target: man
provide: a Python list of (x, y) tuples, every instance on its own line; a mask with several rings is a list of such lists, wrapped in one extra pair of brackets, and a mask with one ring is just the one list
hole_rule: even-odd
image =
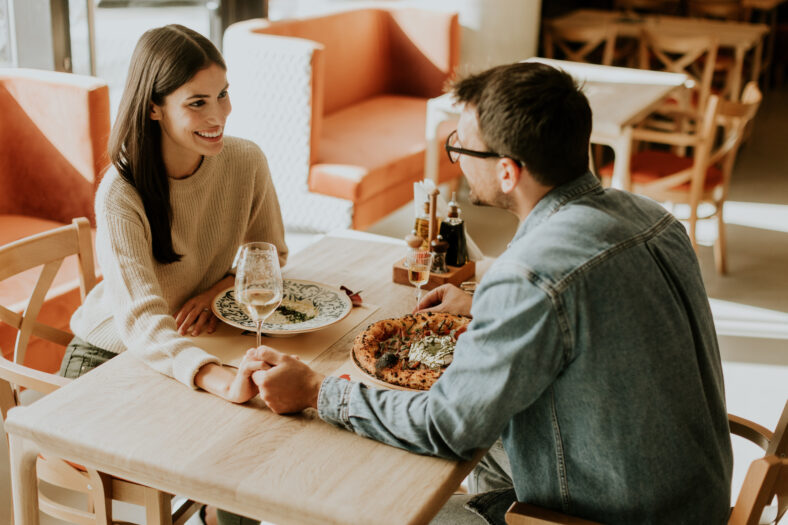
[[(255, 352), (272, 367), (254, 375), (263, 399), (274, 412), (282, 413), (317, 407), (321, 419), (368, 437), (419, 453), (451, 458), (469, 458), (475, 449), (493, 447), (470, 479), (472, 491), (497, 490), (469, 498), (466, 506), (491, 523), (503, 523), (503, 513), (515, 499), (606, 523), (722, 523), (728, 519), (732, 460), (719, 353), (711, 314), (695, 255), (682, 225), (655, 203), (624, 192), (603, 189), (587, 168), (591, 115), (587, 101), (569, 75), (540, 63), (521, 63), (498, 67), (456, 82), (452, 91), (464, 106), (457, 130), (445, 145), (453, 161), (459, 161), (470, 186), (472, 201), (508, 209), (522, 221), (511, 243), (486, 274), (472, 299), (455, 287), (441, 287), (424, 296), (421, 308), (473, 315), (468, 331), (458, 339), (453, 363), (429, 392), (417, 393), (372, 389), (356, 383), (319, 375), (298, 360), (261, 347)], [(438, 518), (445, 522), (482, 523), (474, 513), (458, 514), (448, 505)]]

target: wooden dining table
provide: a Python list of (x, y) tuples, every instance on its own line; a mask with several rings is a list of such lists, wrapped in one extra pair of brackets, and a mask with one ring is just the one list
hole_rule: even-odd
[(637, 39), (644, 28), (663, 34), (682, 36), (708, 35), (716, 38), (720, 48), (733, 50), (734, 56), (734, 63), (731, 74), (730, 92), (732, 100), (738, 100), (741, 94), (745, 56), (752, 51), (751, 80), (757, 80), (760, 73), (764, 36), (769, 33), (769, 26), (762, 24), (662, 15), (642, 15), (632, 16), (616, 11), (593, 9), (579, 9), (552, 20), (551, 24), (558, 28), (578, 28), (606, 26), (615, 26), (617, 35)]
[[(525, 61), (545, 63), (569, 73), (581, 86), (589, 102), (592, 112), (591, 143), (606, 145), (613, 149), (615, 157), (612, 186), (621, 189), (630, 190), (629, 163), (633, 128), (655, 110), (671, 95), (692, 85), (687, 74), (652, 71), (582, 63), (538, 57), (532, 57)], [(438, 144), (438, 126), (443, 122), (460, 114), (461, 108), (454, 101), (450, 93), (428, 100), (427, 108), (426, 131), (425, 178), (437, 182), (438, 157), (442, 144)]]
[[(287, 416), (273, 414), (258, 397), (243, 405), (233, 404), (200, 390), (193, 390), (149, 368), (128, 351), (31, 405), (10, 410), (5, 426), (10, 445), (14, 512), (16, 525), (38, 525), (35, 461), (39, 453), (54, 455), (123, 478), (250, 517), (276, 523), (351, 524), (427, 524), (457, 488), (484, 452), (480, 450), (473, 459), (462, 461), (421, 456), (368, 439), (321, 421), (314, 410)], [(355, 232), (329, 235), (291, 257), (283, 271), (285, 278), (312, 280), (334, 287), (344, 285), (361, 293), (364, 303), (341, 321), (321, 331), (284, 338), (266, 338), (265, 344), (299, 356), (320, 373), (364, 378), (348, 364), (353, 337), (375, 320), (407, 314), (415, 306), (415, 288), (392, 283), (392, 264), (406, 253), (403, 241)], [(193, 338), (203, 347), (215, 349), (225, 363), (237, 362), (255, 338), (223, 323), (213, 336)]]

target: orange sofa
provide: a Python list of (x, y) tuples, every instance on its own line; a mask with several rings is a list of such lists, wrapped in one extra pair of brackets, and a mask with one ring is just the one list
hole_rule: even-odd
[[(107, 145), (110, 127), (109, 87), (99, 79), (71, 74), (21, 69), (0, 69), (0, 211), (0, 245), (69, 223), (72, 218), (83, 216), (94, 222), (93, 199), (100, 175), (108, 164)], [(57, 276), (40, 314), (41, 319), (54, 326), (67, 330), (71, 314), (80, 303), (76, 262), (67, 260)], [(24, 309), (38, 275), (37, 269), (0, 282), (0, 304), (17, 311)], [(25, 365), (49, 372), (57, 371), (64, 348), (42, 340), (31, 341), (25, 360)], [(0, 322), (0, 348), (6, 358), (12, 358), (17, 329)]]
[[(258, 142), (268, 158), (288, 230), (323, 231), (341, 227), (364, 229), (413, 199), (412, 183), (423, 179), (425, 143), (426, 101), (439, 95), (459, 62), (459, 27), (457, 14), (393, 8), (389, 9), (358, 9), (309, 18), (277, 21), (258, 19), (232, 24), (225, 33), (224, 47), (234, 111), (228, 122), (227, 132)], [(461, 173), (441, 155), (439, 182), (458, 181)], [(442, 130), (444, 138), (449, 132), (448, 126)]]

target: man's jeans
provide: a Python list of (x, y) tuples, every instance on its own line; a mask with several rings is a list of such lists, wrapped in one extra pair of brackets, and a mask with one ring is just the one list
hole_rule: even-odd
[(469, 494), (463, 494), (453, 495), (431, 522), (431, 525), (480, 525), (487, 524), (496, 525), (504, 523), (504, 516), (507, 509), (516, 498), (514, 491), (509, 460), (499, 439), (491, 447), (488, 452), (481, 460), (468, 477), (468, 484)]

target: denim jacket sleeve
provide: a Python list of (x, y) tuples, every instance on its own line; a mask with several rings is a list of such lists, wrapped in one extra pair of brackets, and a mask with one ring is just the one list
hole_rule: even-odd
[(499, 260), (489, 271), (476, 293), (472, 309), (473, 318), (468, 330), (458, 339), (453, 363), (428, 392), (409, 392), (368, 388), (362, 384), (329, 377), (324, 380), (318, 399), (319, 416), (325, 421), (377, 440), (414, 452), (450, 458), (469, 458), (476, 449), (489, 447), (500, 435), (512, 416), (524, 410), (543, 394), (565, 364), (570, 339), (565, 318), (558, 319), (562, 310), (557, 298), (526, 268), (514, 262)]

